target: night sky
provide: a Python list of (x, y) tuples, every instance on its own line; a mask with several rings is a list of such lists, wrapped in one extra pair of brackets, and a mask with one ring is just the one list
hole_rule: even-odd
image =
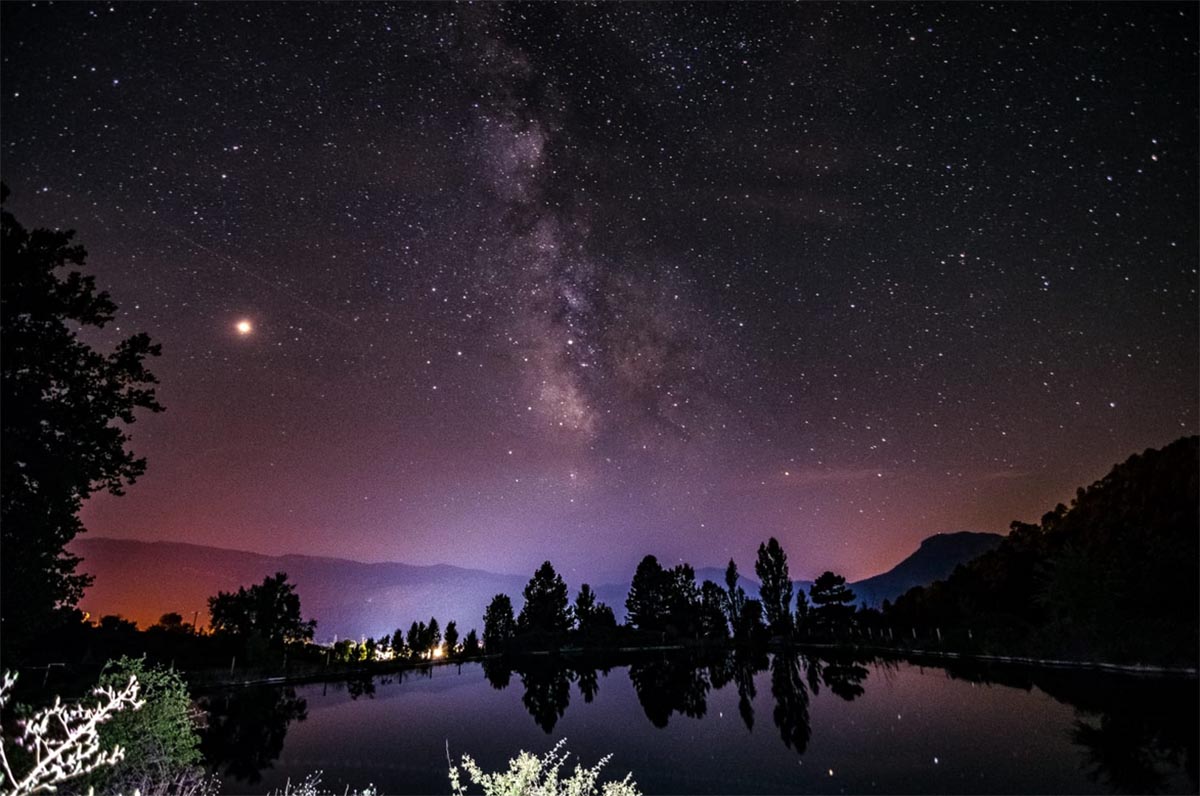
[(644, 553), (710, 567), (733, 557), (749, 572), (758, 542), (777, 535), (798, 577), (833, 569), (856, 579), (888, 568), (934, 531), (1006, 530), (1011, 519), (1033, 520), (1134, 452), (1198, 432), (1197, 4), (739, 5), (3, 4), (1, 151), (12, 211), (23, 224), (74, 228), (121, 313), (96, 343), (145, 330), (164, 346), (153, 366), (167, 413), (143, 417), (131, 430), (149, 471), (124, 497), (93, 499), (83, 516), (91, 534), (415, 563), (443, 562), (525, 575), (549, 557), (569, 580), (628, 578)]

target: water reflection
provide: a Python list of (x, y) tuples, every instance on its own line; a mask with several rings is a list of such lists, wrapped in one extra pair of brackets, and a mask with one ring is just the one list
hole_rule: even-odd
[[(825, 650), (775, 652), (739, 649), (705, 653), (657, 652), (593, 658), (562, 656), (483, 661), (482, 672), (492, 689), (519, 688), (520, 704), (542, 733), (553, 736), (569, 710), (582, 711), (594, 704), (587, 716), (607, 722), (635, 720), (625, 699), (635, 698), (650, 728), (669, 729), (683, 719), (704, 720), (717, 712), (711, 705), (725, 688), (730, 703), (735, 692), (739, 720), (726, 724), (727, 732), (753, 734), (755, 744), (769, 744), (790, 757), (807, 755), (814, 735), (830, 730), (813, 724), (814, 716), (828, 716), (832, 705), (858, 700), (872, 688), (872, 679), (891, 682), (891, 674), (914, 665)], [(1115, 793), (1155, 793), (1180, 789), (1185, 779), (1197, 788), (1196, 682), (1192, 680), (1145, 680), (1068, 671), (1014, 669), (938, 660), (929, 667), (948, 678), (1030, 692), (1036, 689), (1074, 710), (1074, 720), (1060, 726), (1058, 737), (1076, 746), (1078, 779)], [(278, 760), (290, 723), (306, 719), (307, 706), (293, 688), (262, 687), (232, 691), (203, 700), (210, 716), (202, 747), (207, 760), (218, 771), (249, 785), (261, 781), (261, 772)], [(371, 699), (390, 681), (367, 677), (323, 686), (327, 693), (343, 693), (347, 701)], [(395, 676), (399, 682), (433, 675), (429, 667)], [(753, 733), (768, 713), (775, 732)], [(626, 670), (628, 686), (620, 674), (612, 686), (606, 678), (613, 668)], [(464, 665), (459, 674), (468, 679), (472, 672)], [(936, 686), (924, 696), (936, 699)], [(617, 689), (607, 700), (601, 692)], [(446, 691), (446, 700), (459, 698)]]
[[(775, 702), (772, 716), (784, 745), (800, 754), (806, 751), (811, 735), (811, 728), (808, 709), (809, 693), (801, 673), (801, 656), (793, 654), (776, 654), (771, 661), (771, 693)], [(809, 672), (815, 669), (814, 663), (809, 659)]]
[(535, 723), (547, 734), (551, 734), (559, 718), (563, 716), (570, 701), (570, 683), (574, 676), (574, 672), (550, 660), (541, 660), (534, 662), (527, 662), (518, 670), (524, 690), (522, 701), (526, 709), (534, 719)]
[(1114, 682), (1112, 687), (1097, 688), (1096, 678), (1067, 670), (1031, 670), (988, 668), (959, 664), (945, 668), (949, 677), (1030, 690), (1036, 687), (1057, 700), (1075, 707), (1076, 718), (1069, 736), (1082, 752), (1081, 767), (1091, 781), (1114, 793), (1144, 794), (1163, 793), (1170, 789), (1172, 772), (1183, 769), (1194, 791), (1198, 782), (1198, 733), (1196, 721), (1197, 681), (1128, 678)]
[(707, 707), (706, 699), (710, 686), (706, 668), (701, 660), (693, 656), (677, 655), (659, 657), (633, 662), (629, 667), (629, 678), (646, 715), (654, 727), (663, 728), (668, 727), (670, 715), (675, 712), (694, 718), (700, 718), (705, 715)]
[(205, 759), (214, 770), (246, 783), (253, 784), (261, 780), (261, 774), (279, 758), (290, 723), (307, 718), (307, 702), (297, 697), (294, 688), (288, 687), (252, 686), (206, 697), (199, 702), (207, 712), (207, 724), (201, 736), (201, 750)]

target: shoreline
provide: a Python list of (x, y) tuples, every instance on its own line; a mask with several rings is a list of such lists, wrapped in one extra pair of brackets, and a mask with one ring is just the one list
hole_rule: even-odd
[[(788, 649), (862, 652), (902, 659), (919, 665), (922, 659), (969, 662), (1027, 669), (1080, 670), (1147, 678), (1200, 679), (1200, 669), (1195, 667), (1142, 664), (1123, 664), (1101, 661), (1084, 661), (919, 649), (898, 649), (886, 647), (821, 643), (797, 643), (781, 645), (771, 643), (762, 652), (777, 652)], [(194, 693), (199, 693), (251, 686), (299, 684), (311, 682), (338, 682), (365, 676), (372, 677), (452, 665), (458, 666), (503, 658), (502, 654), (459, 660), (440, 660), (415, 664), (405, 663), (328, 671), (276, 675), (226, 680), (220, 679), (189, 684)], [(626, 646), (611, 648), (573, 648), (556, 650), (532, 650), (508, 654), (510, 659), (533, 658), (576, 658), (694, 650), (735, 649), (735, 646), (710, 647), (682, 644), (646, 646)]]

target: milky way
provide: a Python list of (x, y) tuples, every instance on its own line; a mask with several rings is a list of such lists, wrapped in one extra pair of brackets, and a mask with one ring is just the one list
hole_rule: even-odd
[(165, 346), (154, 366), (167, 412), (134, 425), (134, 450), (150, 459), (148, 473), (124, 498), (92, 500), (84, 514), (90, 533), (417, 563), (446, 562), (523, 574), (550, 557), (572, 580), (625, 577), (645, 552), (709, 567), (736, 556), (746, 569), (760, 540), (779, 536), (801, 577), (832, 568), (858, 578), (887, 568), (933, 531), (1006, 529), (1010, 519), (1032, 520), (1131, 453), (1197, 431), (1197, 14), (1195, 5), (743, 5), (7, 4), (3, 14), (2, 143), (11, 209), (23, 223), (77, 228), (92, 270), (121, 307), (118, 323), (97, 344), (143, 329)]

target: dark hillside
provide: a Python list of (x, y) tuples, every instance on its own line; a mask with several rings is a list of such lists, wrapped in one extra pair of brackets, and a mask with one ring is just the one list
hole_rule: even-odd
[(902, 594), (888, 616), (899, 624), (973, 628), (1003, 648), (1124, 661), (1169, 661), (1196, 664), (1198, 653), (1200, 495), (1200, 438), (1191, 437), (1131, 457), (1089, 488), (1079, 489), (1069, 508), (1061, 504), (1043, 516), (1039, 525), (1014, 522), (1011, 533), (996, 549), (955, 570), (947, 580)]

